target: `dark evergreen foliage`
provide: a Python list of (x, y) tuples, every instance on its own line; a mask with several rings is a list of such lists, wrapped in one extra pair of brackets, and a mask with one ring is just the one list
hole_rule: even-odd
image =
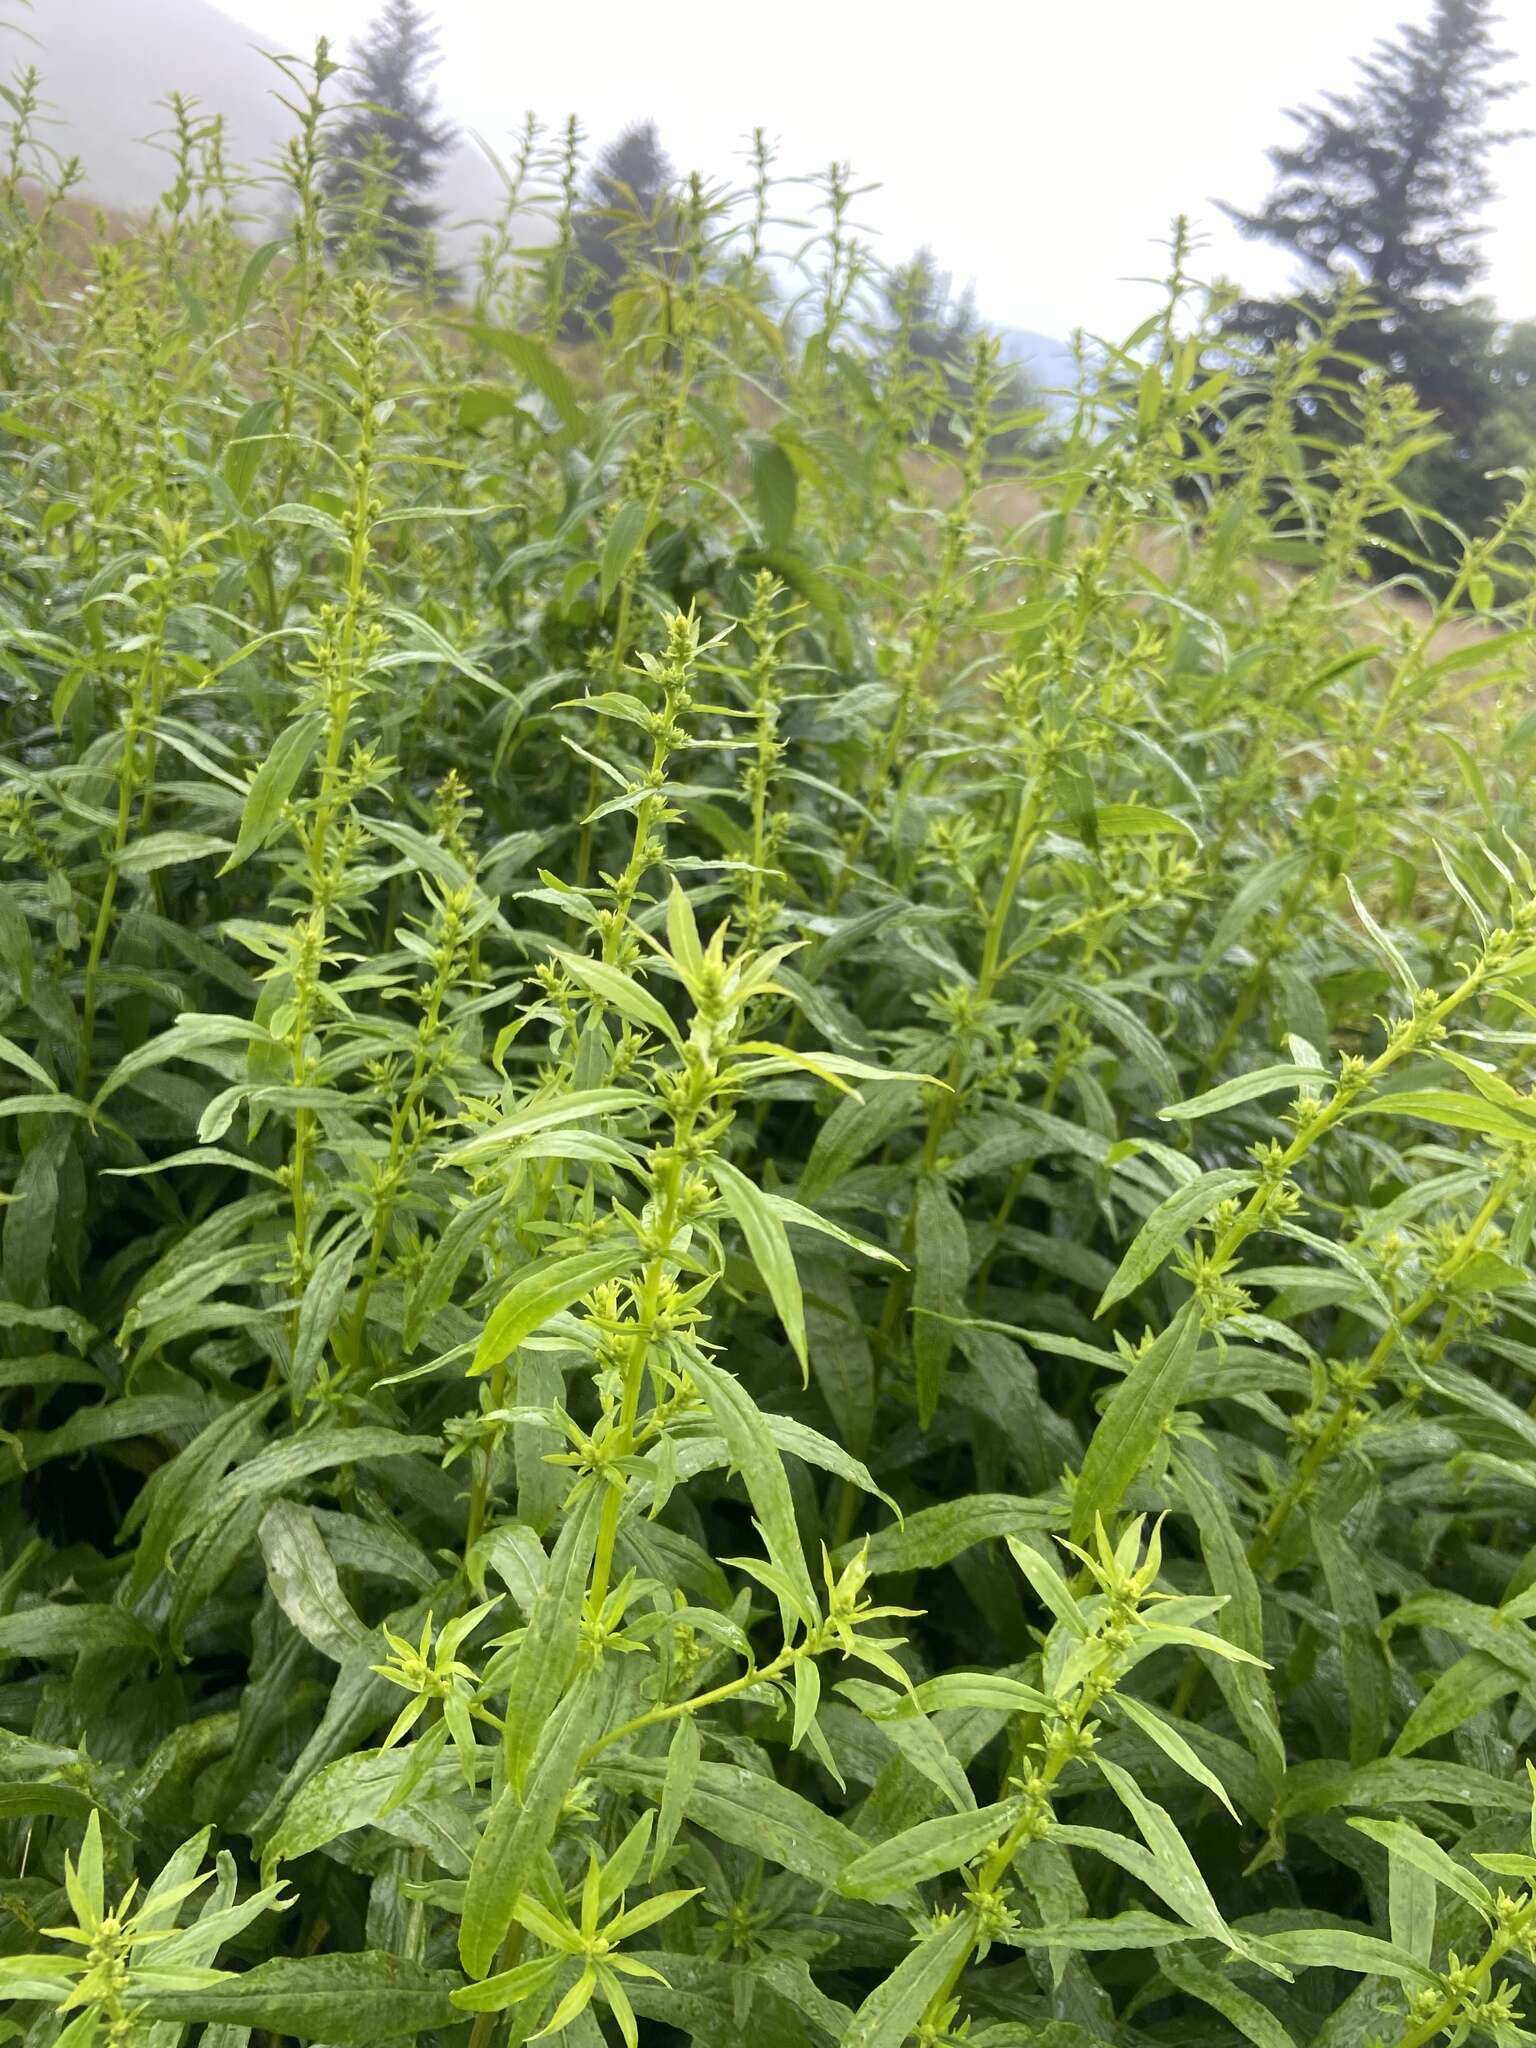
[[(1272, 344), (1327, 325), (1343, 290), (1363, 285), (1366, 301), (1338, 332), (1336, 369), (1354, 378), (1370, 368), (1413, 387), (1444, 439), (1415, 460), (1410, 481), (1417, 496), (1466, 531), (1494, 512), (1511, 487), (1488, 472), (1523, 460), (1536, 424), (1536, 410), (1523, 406), (1525, 380), (1516, 366), (1531, 354), (1529, 339), (1504, 328), (1486, 300), (1465, 297), (1482, 275), (1483, 212), (1493, 193), (1489, 162), (1510, 134), (1491, 125), (1492, 111), (1512, 93), (1490, 0), (1436, 0), (1426, 24), (1407, 24), (1360, 62), (1358, 87), (1292, 111), (1299, 139), (1269, 152), (1277, 183), (1258, 211), (1222, 208), (1246, 235), (1274, 243), (1298, 259), (1300, 291), (1284, 300), (1246, 299), (1233, 311), (1232, 330)], [(1457, 547), (1435, 531), (1398, 522), (1391, 529), (1398, 540), (1448, 560)], [(1336, 436), (1340, 425), (1329, 408), (1314, 423)]]
[(632, 124), (601, 151), (588, 177), (584, 202), (572, 221), (577, 277), (565, 318), (565, 333), (574, 340), (609, 322), (614, 295), (629, 265), (653, 263), (668, 241), (676, 211), (673, 195), (677, 174), (660, 142), (655, 122), (648, 120)]
[(431, 276), (444, 293), (452, 290), (452, 275), (436, 266), (432, 238), (442, 216), (428, 197), (454, 140), (454, 127), (441, 118), (429, 74), (436, 62), (436, 32), (413, 0), (389, 0), (350, 56), (357, 99), (344, 110), (331, 132), (325, 189), (335, 214), (334, 240), (362, 239), (380, 261), (399, 275)]

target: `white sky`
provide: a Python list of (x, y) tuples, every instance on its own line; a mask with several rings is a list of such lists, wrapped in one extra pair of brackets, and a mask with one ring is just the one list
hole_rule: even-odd
[[(1123, 333), (1147, 311), (1146, 287), (1122, 281), (1157, 271), (1168, 222), (1183, 209), (1206, 238), (1204, 267), (1267, 289), (1287, 281), (1283, 260), (1235, 235), (1212, 199), (1256, 206), (1269, 186), (1265, 147), (1294, 133), (1281, 110), (1351, 80), (1351, 60), (1406, 17), (1425, 18), (1427, 0), (974, 0), (482, 0), (434, 0), (443, 58), (437, 82), (446, 111), (499, 146), (529, 108), (553, 125), (574, 110), (597, 144), (631, 121), (651, 117), (678, 168), (726, 176), (755, 124), (779, 139), (782, 167), (802, 173), (840, 157), (881, 188), (861, 208), (892, 257), (927, 242), (960, 283), (972, 279), (987, 318), (1065, 336), (1074, 326)], [(1496, 161), (1502, 196), (1490, 219), (1488, 288), (1508, 316), (1536, 315), (1536, 141), (1512, 144)], [(225, 8), (272, 38), (304, 49), (321, 30), (343, 43), (370, 18), (372, 0), (222, 0)], [(1536, 81), (1536, 0), (1506, 0), (1501, 41), (1517, 55), (1508, 75)], [(1498, 110), (1509, 126), (1536, 126), (1536, 88)]]

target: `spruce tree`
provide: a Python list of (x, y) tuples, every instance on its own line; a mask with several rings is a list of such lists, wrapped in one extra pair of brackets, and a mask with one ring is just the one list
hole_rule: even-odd
[(336, 240), (344, 240), (357, 231), (360, 219), (382, 262), (398, 274), (429, 279), (441, 293), (452, 290), (451, 274), (436, 268), (431, 256), (432, 238), (441, 216), (428, 197), (455, 137), (452, 125), (439, 118), (436, 95), (428, 77), (437, 62), (435, 29), (413, 0), (389, 0), (350, 54), (355, 98), (332, 127), (326, 189), (336, 213)]
[(1490, 0), (1435, 0), (1427, 25), (1406, 24), (1357, 65), (1361, 83), (1352, 94), (1331, 93), (1289, 115), (1303, 130), (1299, 142), (1269, 151), (1277, 186), (1258, 213), (1223, 208), (1245, 234), (1278, 243), (1298, 256), (1316, 282), (1334, 281), (1343, 265), (1355, 269), (1384, 309), (1443, 303), (1471, 285), (1480, 273), (1481, 214), (1493, 191), (1487, 161), (1506, 136), (1488, 126), (1489, 111), (1516, 88), (1494, 75), (1509, 54), (1496, 46)]
[(1491, 0), (1435, 0), (1427, 22), (1406, 24), (1358, 64), (1358, 86), (1291, 111), (1300, 138), (1269, 152), (1277, 183), (1258, 211), (1222, 207), (1244, 234), (1283, 247), (1299, 262), (1298, 292), (1288, 300), (1244, 299), (1231, 318), (1234, 332), (1273, 343), (1322, 318), (1336, 291), (1350, 273), (1362, 283), (1375, 314), (1348, 327), (1339, 350), (1413, 386), (1447, 441), (1416, 465), (1407, 486), (1459, 524), (1479, 524), (1496, 506), (1502, 487), (1486, 482), (1478, 458), (1487, 454), (1487, 416), (1499, 401), (1501, 330), (1490, 305), (1466, 296), (1482, 273), (1483, 212), (1493, 192), (1489, 160), (1510, 135), (1490, 125), (1492, 110), (1516, 89), (1499, 73), (1509, 54), (1498, 47)]
[(589, 175), (582, 203), (572, 222), (575, 254), (582, 282), (572, 302), (566, 325), (572, 339), (607, 324), (610, 304), (624, 272), (632, 263), (649, 261), (670, 237), (676, 172), (661, 145), (654, 121), (631, 124), (601, 151)]

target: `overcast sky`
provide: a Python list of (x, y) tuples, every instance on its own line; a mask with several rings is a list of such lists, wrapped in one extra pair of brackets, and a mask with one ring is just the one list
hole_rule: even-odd
[[(1146, 287), (1123, 281), (1159, 269), (1158, 243), (1176, 211), (1187, 211), (1206, 240), (1205, 267), (1265, 288), (1286, 282), (1285, 265), (1228, 227), (1212, 200), (1257, 205), (1268, 186), (1265, 146), (1293, 133), (1282, 109), (1351, 79), (1351, 60), (1406, 17), (1425, 18), (1430, 0), (910, 0), (556, 0), (435, 0), (441, 39), (440, 97), (452, 116), (499, 146), (529, 108), (553, 125), (573, 110), (598, 144), (630, 122), (651, 116), (678, 167), (728, 175), (755, 124), (779, 140), (784, 168), (807, 172), (837, 156), (880, 187), (861, 207), (891, 256), (927, 242), (960, 282), (972, 280), (987, 318), (1065, 336), (1076, 325), (1123, 333), (1146, 311)], [(1536, 143), (1521, 141), (1501, 153), (1489, 248), (1489, 290), (1509, 316), (1536, 315)], [(225, 8), (272, 38), (306, 49), (320, 30), (345, 42), (374, 12), (369, 0), (221, 0)], [(1509, 75), (1536, 81), (1536, 0), (1508, 0), (1502, 39), (1517, 55)], [(1510, 125), (1536, 126), (1536, 89), (1506, 105)]]

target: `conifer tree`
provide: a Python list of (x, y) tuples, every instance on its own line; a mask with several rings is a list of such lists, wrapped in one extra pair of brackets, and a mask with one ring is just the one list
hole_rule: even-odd
[(452, 290), (451, 274), (437, 268), (431, 254), (433, 234), (441, 215), (428, 196), (454, 140), (454, 128), (441, 118), (429, 75), (437, 60), (435, 29), (413, 0), (389, 0), (350, 54), (355, 99), (342, 113), (331, 132), (327, 194), (335, 210), (338, 241), (353, 233), (360, 215), (376, 210), (370, 230), (379, 259), (397, 274), (429, 278), (441, 292)]
[[(1241, 300), (1229, 322), (1232, 332), (1272, 344), (1322, 320), (1340, 286), (1352, 277), (1364, 286), (1370, 316), (1351, 322), (1340, 337), (1340, 375), (1358, 374), (1348, 359), (1359, 359), (1415, 389), (1444, 441), (1412, 464), (1403, 479), (1406, 491), (1467, 531), (1484, 525), (1512, 486), (1488, 472), (1525, 459), (1536, 423), (1523, 378), (1502, 360), (1507, 349), (1526, 352), (1524, 337), (1503, 327), (1486, 299), (1467, 296), (1482, 275), (1483, 212), (1494, 191), (1489, 161), (1511, 134), (1492, 125), (1491, 112), (1517, 88), (1500, 72), (1509, 55), (1498, 46), (1491, 0), (1435, 0), (1427, 22), (1406, 24), (1359, 62), (1356, 90), (1329, 94), (1290, 113), (1302, 132), (1296, 142), (1269, 151), (1277, 183), (1258, 211), (1222, 207), (1244, 234), (1280, 246), (1298, 260), (1299, 290), (1288, 300)], [(1456, 542), (1418, 531), (1411, 552), (1456, 553)], [(1337, 432), (1336, 423), (1318, 415), (1313, 430)]]
[(610, 303), (627, 266), (634, 260), (647, 261), (667, 241), (674, 212), (672, 198), (677, 173), (661, 145), (654, 121), (646, 120), (627, 127), (601, 151), (589, 174), (583, 201), (573, 223), (575, 252), (582, 280), (567, 317), (567, 331), (574, 339), (607, 322)]

